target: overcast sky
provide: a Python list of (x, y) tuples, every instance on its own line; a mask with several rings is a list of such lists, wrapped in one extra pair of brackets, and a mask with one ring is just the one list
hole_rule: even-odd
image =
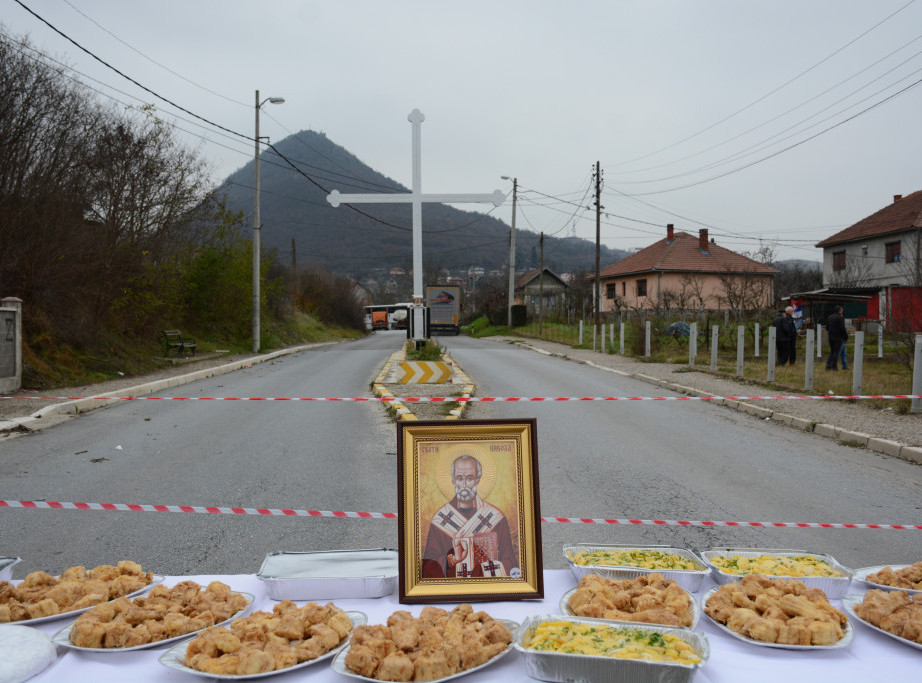
[[(592, 170), (598, 160), (603, 172), (601, 241), (614, 248), (640, 248), (664, 236), (667, 222), (692, 233), (706, 226), (719, 243), (741, 252), (774, 243), (778, 258), (821, 259), (813, 244), (922, 186), (922, 86), (910, 87), (922, 80), (922, 0), (454, 0), (313, 0), (260, 2), (239, 0), (21, 0), (24, 4), (87, 50), (151, 90), (199, 116), (245, 136), (254, 136), (254, 94), (285, 97), (285, 105), (263, 105), (259, 131), (276, 141), (304, 128), (322, 132), (373, 168), (407, 186), (412, 185), (409, 111), (422, 110), (422, 185), (425, 192), (482, 193), (512, 188), (500, 175), (519, 178), (518, 227), (595, 240)], [(216, 183), (252, 159), (252, 142), (205, 126), (108, 69), (11, 0), (1, 0), (3, 33), (28, 36), (35, 46), (71, 65), (85, 82), (121, 104), (154, 103), (212, 163)], [(512, 198), (492, 214), (510, 223)]]

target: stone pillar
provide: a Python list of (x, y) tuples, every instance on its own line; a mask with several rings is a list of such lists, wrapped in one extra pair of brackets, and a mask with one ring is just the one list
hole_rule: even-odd
[(15, 297), (7, 297), (0, 300), (0, 391), (5, 393), (17, 391), (21, 388), (22, 370), (22, 300)]

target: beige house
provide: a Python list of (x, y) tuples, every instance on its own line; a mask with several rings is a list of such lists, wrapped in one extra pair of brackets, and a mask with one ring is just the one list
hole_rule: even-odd
[(543, 310), (544, 314), (561, 314), (565, 305), (565, 296), (568, 285), (562, 278), (548, 269), (544, 268), (535, 270), (523, 275), (515, 282), (515, 303), (526, 304), (528, 316), (536, 315)]
[(768, 307), (775, 301), (774, 278), (779, 270), (722, 247), (708, 238), (708, 229), (701, 229), (697, 237), (684, 232), (676, 232), (670, 223), (665, 238), (600, 271), (601, 311), (640, 310), (699, 309), (742, 311)]

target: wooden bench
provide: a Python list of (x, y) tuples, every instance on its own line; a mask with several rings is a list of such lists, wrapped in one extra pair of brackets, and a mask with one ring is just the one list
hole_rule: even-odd
[(175, 350), (180, 358), (185, 356), (187, 351), (194, 357), (197, 346), (195, 339), (187, 336), (183, 337), (179, 330), (165, 330), (161, 333), (164, 341), (165, 349), (164, 357), (168, 357), (171, 350)]

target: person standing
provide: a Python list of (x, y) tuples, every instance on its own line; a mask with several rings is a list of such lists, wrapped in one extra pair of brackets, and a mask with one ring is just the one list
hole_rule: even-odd
[(788, 341), (788, 352), (787, 356), (788, 362), (793, 366), (796, 361), (797, 327), (793, 317), (794, 309), (791, 305), (785, 309), (785, 316), (782, 323), (786, 330)]
[(782, 365), (787, 364), (790, 347), (790, 342), (788, 338), (788, 331), (785, 327), (786, 312), (781, 309), (776, 317), (772, 322), (772, 326), (776, 329), (776, 336), (775, 340), (776, 348), (776, 365)]
[(843, 306), (837, 305), (833, 313), (827, 318), (827, 333), (830, 349), (830, 353), (827, 359), (826, 366), (826, 370), (838, 370), (838, 362), (840, 357), (842, 345), (847, 341), (848, 335), (843, 314)]

